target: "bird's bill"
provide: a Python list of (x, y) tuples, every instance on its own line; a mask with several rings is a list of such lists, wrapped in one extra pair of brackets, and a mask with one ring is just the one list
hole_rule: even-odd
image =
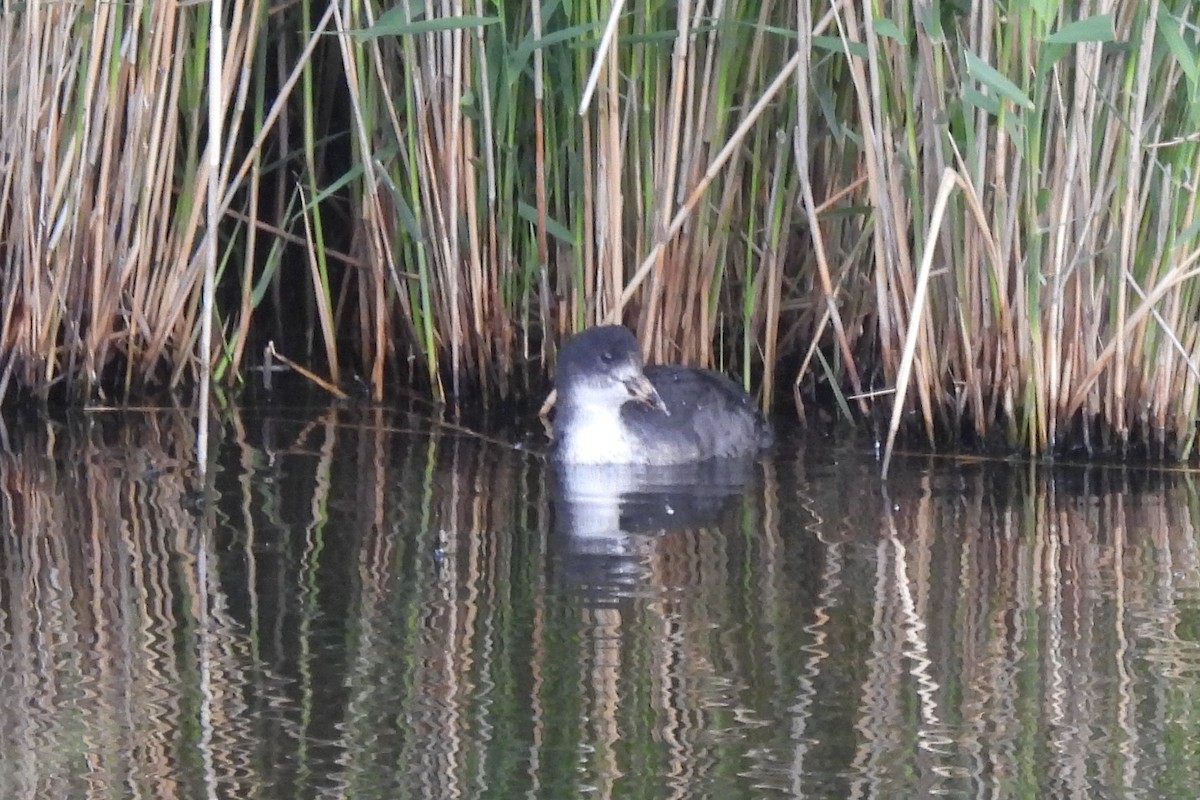
[(668, 409), (654, 386), (644, 374), (640, 374), (625, 381), (625, 385), (632, 398), (664, 413), (669, 415)]

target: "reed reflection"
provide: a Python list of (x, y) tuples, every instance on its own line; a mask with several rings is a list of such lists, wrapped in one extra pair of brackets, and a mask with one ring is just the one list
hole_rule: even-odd
[(1200, 561), (1196, 533), (1200, 497), (1191, 474), (915, 460), (899, 466), (885, 488), (856, 447), (813, 448), (743, 471), (553, 470), (538, 457), (405, 412), (343, 408), (281, 414), (240, 410), (223, 419), (212, 486), (199, 486), (189, 466), (190, 421), (167, 411), (120, 419), (106, 415), (14, 432), (0, 461), (0, 790), (4, 797), (86, 796), (117, 785), (161, 797), (471, 796), (856, 797), (1002, 792), (1040, 796), (1180, 793), (1200, 778), (1192, 753), (1200, 741)]
[[(18, 449), (0, 456), (0, 552), (5, 567), (0, 583), (4, 622), (0, 642), (0, 684), (6, 700), (0, 709), (0, 794), (6, 797), (83, 797), (101, 787), (124, 786), (167, 796), (205, 794), (217, 781), (241, 786), (249, 747), (256, 738), (241, 690), (201, 700), (198, 693), (210, 688), (248, 686), (256, 670), (246, 659), (245, 639), (225, 605), (201, 602), (213, 574), (197, 568), (198, 558), (218, 562), (211, 542), (202, 535), (193, 473), (186, 459), (193, 446), (188, 422), (168, 412), (135, 419), (72, 418), (65, 424), (20, 430)], [(199, 727), (196, 713), (202, 706), (208, 723)]]

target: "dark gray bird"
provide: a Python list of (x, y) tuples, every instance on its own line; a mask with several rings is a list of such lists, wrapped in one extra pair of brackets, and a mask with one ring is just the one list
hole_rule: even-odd
[(633, 334), (621, 325), (590, 328), (570, 338), (560, 351), (556, 375), (557, 406), (554, 424), (554, 460), (567, 464), (639, 464), (664, 465), (752, 455), (772, 444), (771, 428), (748, 395), (728, 377), (712, 371), (675, 365), (644, 366)]

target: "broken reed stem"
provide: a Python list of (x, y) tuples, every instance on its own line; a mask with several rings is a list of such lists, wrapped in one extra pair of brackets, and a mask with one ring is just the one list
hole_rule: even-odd
[(349, 400), (349, 395), (333, 383), (322, 378), (317, 374), (278, 352), (273, 341), (268, 343), (267, 347), (271, 358), (277, 360), (304, 378), (340, 400)]

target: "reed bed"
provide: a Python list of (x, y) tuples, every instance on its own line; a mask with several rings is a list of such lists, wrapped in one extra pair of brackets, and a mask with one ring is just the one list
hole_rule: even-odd
[[(205, 164), (207, 4), (12, 4), (0, 12), (0, 158), (0, 296), (0, 398), (64, 394), (78, 400), (192, 386), (204, 361), (227, 387), (245, 380), (267, 339), (336, 385), (360, 376), (378, 399), (399, 382), (418, 382), (442, 401), (526, 391), (516, 376), (553, 365), (553, 344), (571, 330), (619, 319), (637, 330), (649, 357), (737, 370), (768, 406), (790, 386), (799, 412), (829, 388), (843, 414), (883, 419), (935, 442), (968, 440), (1042, 455), (1071, 448), (1122, 450), (1132, 445), (1167, 459), (1193, 456), (1197, 394), (1196, 97), (1200, 80), (1195, 9), (1185, 1), (1074, 6), (1024, 2), (976, 7), (837, 3), (613, 4), (304, 2), (271, 6), (231, 0), (224, 9), (221, 169), (215, 176)], [(198, 354), (204, 195), (215, 181), (224, 211), (212, 352)]]

